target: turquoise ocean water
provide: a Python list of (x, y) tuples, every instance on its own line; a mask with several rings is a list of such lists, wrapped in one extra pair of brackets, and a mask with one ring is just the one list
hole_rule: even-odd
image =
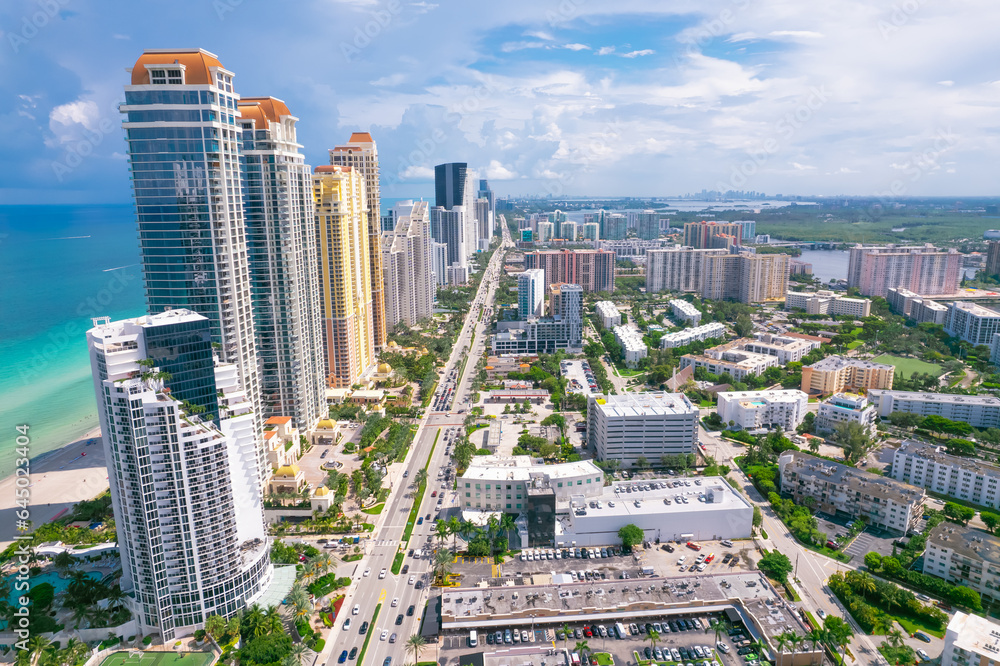
[(108, 315), (113, 319), (136, 316), (145, 312), (133, 207), (129, 205), (109, 206), (0, 206), (0, 477), (8, 475), (14, 468), (16, 425), (28, 423), (32, 458), (70, 443), (98, 424), (85, 338), (92, 317)]
[[(47, 453), (77, 439), (99, 424), (84, 333), (92, 326), (91, 317), (110, 316), (112, 320), (142, 315), (145, 311), (135, 219), (132, 204), (76, 206), (0, 206), (0, 479), (14, 469), (16, 425), (28, 423), (32, 457)], [(383, 212), (401, 199), (389, 198), (382, 201)]]

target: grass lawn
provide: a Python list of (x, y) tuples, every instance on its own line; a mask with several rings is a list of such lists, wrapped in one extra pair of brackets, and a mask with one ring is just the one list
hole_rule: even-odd
[(855, 340), (855, 341), (850, 343), (847, 345), (847, 349), (854, 349), (863, 345), (865, 341), (859, 340)]
[(366, 509), (362, 509), (362, 512), (371, 515), (377, 515), (381, 513), (385, 505), (384, 502), (375, 505), (372, 507)]
[(391, 566), (391, 570), (394, 575), (398, 575), (402, 566), (404, 557), (404, 553), (401, 551), (395, 555), (393, 562)]
[(907, 377), (911, 376), (914, 372), (927, 373), (935, 377), (939, 376), (944, 372), (940, 366), (922, 361), (914, 358), (905, 358), (884, 354), (873, 359), (876, 362), (893, 365), (897, 371)]
[(614, 661), (613, 657), (608, 653), (600, 652), (598, 653), (594, 653), (592, 656), (597, 662), (599, 666), (614, 666)]
[(111, 654), (102, 662), (102, 666), (204, 666), (212, 662), (213, 656), (211, 652), (191, 652), (185, 653), (163, 652), (146, 652), (139, 658), (134, 657), (130, 659), (128, 650)]
[(938, 638), (944, 638), (945, 631), (941, 629), (933, 629), (924, 624), (918, 623), (909, 618), (904, 618), (897, 616), (892, 616), (903, 628), (906, 633), (911, 635), (918, 630)]

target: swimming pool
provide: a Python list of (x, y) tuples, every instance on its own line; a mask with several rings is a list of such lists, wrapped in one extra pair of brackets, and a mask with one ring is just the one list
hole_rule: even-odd
[[(56, 571), (50, 571), (34, 576), (30, 576), (28, 581), (31, 588), (44, 583), (51, 583), (55, 589), (56, 595), (66, 590), (72, 579), (61, 577)], [(7, 598), (9, 603), (17, 608), (17, 599), (27, 592), (13, 589), (16, 582), (15, 576), (9, 576), (4, 579), (4, 583), (10, 586), (11, 590)], [(95, 571), (86, 572), (88, 577), (98, 581), (102, 578), (102, 573)]]

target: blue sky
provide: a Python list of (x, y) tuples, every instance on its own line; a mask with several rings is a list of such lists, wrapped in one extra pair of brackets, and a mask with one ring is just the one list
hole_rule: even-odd
[(978, 0), (934, 4), (928, 0), (615, 0), (507, 0), (502, 3), (413, 0), (299, 0), (283, 3), (248, 0), (177, 0), (166, 4), (102, 0), (6, 0), (0, 8), (0, 204), (129, 201), (129, 182), (117, 104), (130, 67), (144, 48), (203, 47), (235, 73), (238, 92), (244, 96), (271, 95), (284, 99), (299, 121), (299, 137), (311, 165), (326, 163), (326, 151), (357, 130), (371, 130), (379, 146), (387, 197), (429, 194), (434, 164), (465, 160), (503, 194), (670, 195), (706, 189), (748, 189), (787, 194), (911, 195), (997, 195), (1000, 142), (1000, 44), (993, 33), (1000, 22), (1000, 3)]

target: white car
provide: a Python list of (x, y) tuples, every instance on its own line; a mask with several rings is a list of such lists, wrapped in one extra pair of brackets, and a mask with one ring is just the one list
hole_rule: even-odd
[(394, 597), (391, 603), (391, 607), (395, 607), (398, 606), (399, 599)]
[(412, 576), (409, 576), (408, 583), (409, 585), (413, 585), (414, 584), (416, 579), (414, 575), (410, 575)]
[(355, 605), (352, 612), (352, 615), (358, 615), (360, 611), (360, 605)]
[(920, 659), (925, 661), (930, 660), (930, 656), (929, 655), (926, 651), (922, 649), (918, 649), (916, 652), (917, 655)]
[(378, 578), (383, 580), (386, 576), (387, 570), (386, 568), (382, 568), (379, 574)]
[(368, 568), (364, 571), (363, 575), (364, 577), (368, 577), (370, 574), (372, 569)]
[(389, 633), (387, 630), (383, 630), (380, 637), (380, 640), (385, 641), (387, 638)]

